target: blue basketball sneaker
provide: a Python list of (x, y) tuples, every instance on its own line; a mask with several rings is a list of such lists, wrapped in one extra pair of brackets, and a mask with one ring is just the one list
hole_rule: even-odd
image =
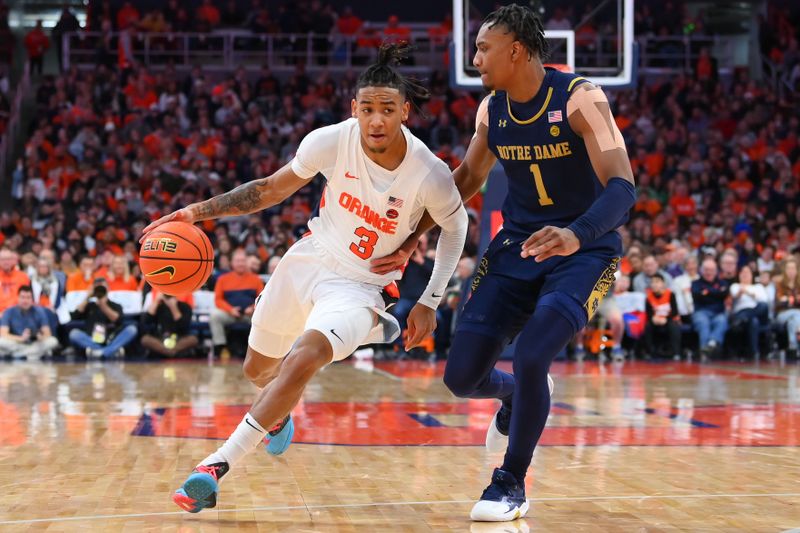
[(470, 516), (472, 520), (496, 522), (509, 521), (524, 517), (530, 507), (526, 498), (524, 484), (522, 484), (509, 472), (496, 468), (493, 473), (491, 484), (484, 491), (480, 500), (473, 506)]
[(226, 461), (209, 465), (201, 465), (196, 467), (181, 487), (173, 493), (172, 499), (174, 503), (186, 511), (192, 513), (196, 513), (205, 508), (212, 508), (216, 506), (216, 498), (219, 480), (229, 471), (229, 465)]
[(290, 445), (294, 434), (294, 425), (290, 413), (278, 424), (269, 431), (265, 437), (266, 451), (272, 455), (282, 455)]

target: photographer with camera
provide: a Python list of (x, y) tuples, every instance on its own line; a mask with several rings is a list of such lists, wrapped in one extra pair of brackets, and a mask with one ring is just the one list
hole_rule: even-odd
[(0, 318), (0, 355), (9, 355), (30, 360), (37, 360), (44, 356), (49, 354), (58, 347), (58, 341), (52, 334), (42, 307), (34, 305), (33, 292), (29, 285), (24, 285), (18, 289), (17, 305), (6, 309)]
[(141, 328), (144, 333), (141, 339), (142, 347), (165, 357), (187, 356), (192, 349), (198, 345), (199, 341), (197, 336), (191, 334), (190, 329), (192, 314), (192, 307), (185, 302), (179, 300), (174, 296), (166, 295), (154, 289), (151, 303), (142, 317)]
[(120, 357), (124, 356), (124, 347), (131, 343), (136, 337), (138, 332), (137, 326), (133, 324), (124, 325), (122, 321), (123, 315), (122, 307), (108, 299), (108, 289), (106, 279), (99, 277), (94, 280), (93, 287), (86, 300), (81, 303), (72, 314), (72, 320), (85, 320), (83, 329), (75, 329), (70, 332), (69, 339), (72, 344), (85, 350), (87, 358), (99, 358)]

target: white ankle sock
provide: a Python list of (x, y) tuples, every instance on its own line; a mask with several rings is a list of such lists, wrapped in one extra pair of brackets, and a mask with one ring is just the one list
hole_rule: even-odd
[(201, 462), (200, 465), (207, 465), (222, 462), (227, 462), (231, 467), (242, 458), (261, 443), (267, 432), (248, 412), (242, 420), (236, 429), (221, 447)]

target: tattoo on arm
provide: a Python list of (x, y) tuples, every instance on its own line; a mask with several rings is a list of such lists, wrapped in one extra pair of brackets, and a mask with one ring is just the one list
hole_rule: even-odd
[(217, 196), (194, 206), (194, 213), (198, 220), (204, 220), (233, 215), (248, 214), (269, 207), (268, 198), (264, 180), (255, 180), (243, 184), (228, 192)]

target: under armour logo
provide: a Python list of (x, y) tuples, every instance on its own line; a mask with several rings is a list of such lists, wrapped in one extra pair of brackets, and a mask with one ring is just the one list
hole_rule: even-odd
[(512, 243), (512, 240), (510, 239), (505, 239), (505, 242), (504, 240), (503, 245), (507, 246)]
[(499, 127), (506, 127), (507, 123), (507, 120), (503, 119), (499, 119)]

